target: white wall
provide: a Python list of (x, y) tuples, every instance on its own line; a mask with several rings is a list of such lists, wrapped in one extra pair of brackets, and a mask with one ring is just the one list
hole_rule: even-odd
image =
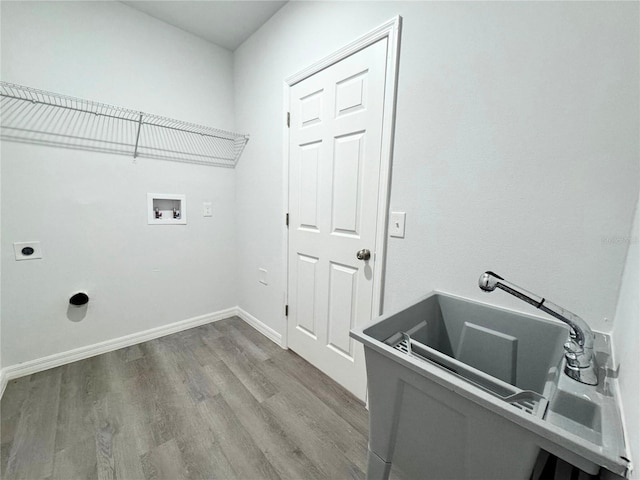
[(621, 363), (619, 378), (619, 383), (624, 412), (626, 428), (632, 456), (632, 461), (635, 466), (632, 476), (633, 479), (640, 479), (640, 401), (640, 376), (638, 372), (638, 353), (640, 349), (640, 284), (639, 277), (640, 267), (639, 244), (640, 233), (639, 228), (640, 202), (639, 198), (634, 219), (634, 224), (630, 235), (620, 237), (619, 242), (629, 246), (617, 307), (613, 332), (613, 341), (616, 360)]
[[(235, 52), (236, 128), (253, 133), (237, 170), (239, 305), (281, 333), (284, 329), (283, 300), (285, 272), (283, 210), (283, 82), (288, 77), (398, 14), (404, 16), (400, 70), (391, 210), (407, 212), (406, 238), (389, 240), (384, 310), (390, 311), (435, 288), (531, 312), (528, 307), (502, 293), (484, 294), (476, 287), (480, 272), (489, 269), (584, 316), (595, 329), (609, 330), (614, 313), (626, 251), (625, 246), (608, 240), (628, 233), (638, 190), (639, 121), (638, 4), (618, 2), (290, 2)], [(266, 288), (258, 283), (258, 267), (268, 268), (270, 283)]]
[[(238, 302), (233, 251), (235, 243), (235, 177), (234, 170), (128, 157), (2, 142), (2, 363), (3, 367), (235, 306)], [(226, 129), (234, 128), (232, 53), (116, 2), (2, 2), (2, 80)], [(183, 226), (148, 226), (146, 214), (147, 193), (186, 193), (189, 225)], [(86, 318), (79, 323), (67, 319), (68, 297), (76, 290), (87, 290), (91, 298)], [(18, 262), (13, 259), (13, 241), (41, 240), (45, 259)], [(213, 201), (213, 218), (202, 218), (202, 201)]]
[[(4, 381), (2, 371), (2, 334), (1, 336), (2, 328), (2, 313), (1, 309), (2, 299), (2, 268), (0, 268), (0, 395), (2, 394), (3, 384)], [(0, 225), (1, 227), (1, 214), (2, 210), (1, 205), (2, 203), (1, 198), (2, 200), (1, 161), (1, 146), (0, 149)], [(2, 71), (2, 50), (0, 47), (0, 79), (3, 78)], [(2, 255), (2, 229), (0, 228), (0, 260)], [(2, 10), (0, 7), (0, 27), (2, 24)]]

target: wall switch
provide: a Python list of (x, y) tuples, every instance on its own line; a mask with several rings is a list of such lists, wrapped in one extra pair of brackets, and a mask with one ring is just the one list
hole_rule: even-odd
[(206, 217), (211, 217), (213, 216), (212, 211), (212, 203), (210, 202), (204, 202), (203, 205), (203, 216)]
[(406, 212), (391, 212), (390, 215), (389, 230), (389, 234), (391, 237), (404, 238), (405, 232), (405, 224)]
[(13, 243), (14, 249), (15, 259), (19, 261), (20, 260), (25, 260), (42, 259), (42, 250), (39, 241), (33, 241), (31, 242), (17, 242)]
[(259, 283), (260, 283), (266, 286), (267, 284), (268, 286), (267, 277), (267, 270), (263, 268), (259, 268), (258, 270), (259, 274)]

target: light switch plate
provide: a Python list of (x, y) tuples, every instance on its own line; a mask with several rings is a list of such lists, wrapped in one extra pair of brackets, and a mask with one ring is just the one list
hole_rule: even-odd
[(210, 202), (203, 202), (203, 216), (206, 217), (211, 217), (213, 216), (212, 211), (212, 203)]
[[(13, 243), (14, 249), (15, 259), (18, 261), (23, 260), (27, 260), (42, 259), (42, 251), (41, 246), (39, 241), (33, 241), (29, 242), (17, 242)], [(29, 249), (32, 249), (32, 253), (29, 254)]]
[(389, 231), (389, 236), (399, 238), (404, 238), (405, 234), (405, 226), (406, 212), (390, 212)]

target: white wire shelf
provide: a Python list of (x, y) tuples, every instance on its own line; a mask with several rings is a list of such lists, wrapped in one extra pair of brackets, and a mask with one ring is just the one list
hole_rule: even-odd
[(103, 152), (151, 158), (234, 168), (249, 138), (245, 135), (150, 114), (0, 81), (0, 138), (7, 141)]

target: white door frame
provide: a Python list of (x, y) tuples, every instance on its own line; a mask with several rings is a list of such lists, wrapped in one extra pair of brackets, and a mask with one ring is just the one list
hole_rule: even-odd
[[(284, 121), (287, 122), (287, 114), (290, 110), (289, 91), (290, 87), (384, 38), (388, 40), (384, 97), (380, 171), (377, 216), (375, 257), (376, 263), (373, 280), (372, 317), (382, 314), (384, 287), (384, 273), (386, 261), (386, 242), (393, 148), (400, 40), (402, 17), (398, 15), (337, 51), (318, 61), (301, 71), (285, 79), (283, 88), (284, 110)], [(288, 319), (284, 314), (284, 306), (288, 304), (288, 252), (289, 248), (288, 229), (284, 227), (284, 259), (285, 257), (284, 281), (285, 289), (283, 307), (284, 327), (281, 346), (288, 349)], [(284, 213), (288, 213), (289, 195), (289, 128), (284, 128), (283, 143), (284, 160), (283, 175), (284, 193), (283, 197)]]

